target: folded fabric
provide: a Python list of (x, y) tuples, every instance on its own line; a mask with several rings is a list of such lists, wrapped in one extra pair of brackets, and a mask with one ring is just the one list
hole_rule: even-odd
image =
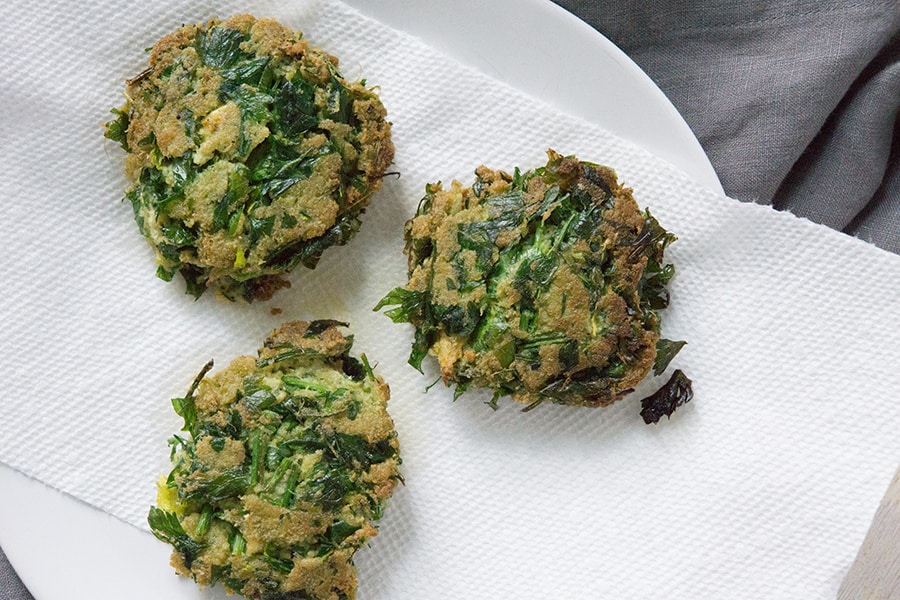
[(863, 2), (768, 0), (751, 4), (737, 0), (698, 2), (652, 2), (556, 0), (614, 41), (650, 75), (678, 108), (705, 148), (729, 197), (768, 204), (862, 238), (892, 252), (900, 253), (900, 126), (895, 119), (900, 101), (900, 11), (894, 1)]

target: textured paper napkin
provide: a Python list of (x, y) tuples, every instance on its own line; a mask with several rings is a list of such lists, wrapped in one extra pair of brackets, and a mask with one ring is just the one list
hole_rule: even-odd
[[(392, 387), (391, 410), (399, 430), (406, 486), (399, 488), (372, 545), (358, 553), (361, 598), (576, 597), (605, 598), (833, 598), (900, 458), (900, 258), (787, 214), (725, 198), (697, 186), (674, 168), (593, 125), (563, 114), (446, 58), (413, 38), (384, 27), (335, 2), (130, 4), (92, 1), (61, 6), (17, 1), (5, 13), (6, 35), (1, 36), (0, 231), (5, 256), (0, 266), (4, 397), (0, 401), (0, 460), (143, 529), (158, 474), (168, 469), (167, 439), (181, 424), (169, 405), (210, 357), (223, 367), (234, 356), (253, 353), (271, 328), (294, 318), (337, 318), (352, 322), (358, 352), (367, 352)], [(675, 362), (695, 381), (695, 401), (653, 427), (641, 422), (638, 399), (650, 386), (607, 410), (545, 406), (526, 414), (508, 402), (492, 412), (475, 393), (456, 401), (442, 386), (423, 391), (437, 377), (433, 365), (424, 377), (406, 364), (412, 330), (370, 310), (384, 293), (405, 280), (401, 230), (429, 181), (458, 179), (468, 184), (478, 164), (507, 169), (542, 165), (547, 147), (613, 166), (638, 199), (680, 238), (668, 254), (678, 267), (663, 325), (666, 336), (690, 341)], [(341, 58), (344, 74), (378, 85), (394, 126), (399, 178), (387, 178), (351, 245), (329, 250), (315, 272), (302, 271), (271, 302), (248, 307), (183, 296), (183, 284), (156, 280), (151, 251), (139, 234), (123, 196), (122, 151), (103, 139), (100, 125), (122, 100), (123, 81), (145, 68), (145, 48), (180, 24), (239, 12), (274, 16)]]

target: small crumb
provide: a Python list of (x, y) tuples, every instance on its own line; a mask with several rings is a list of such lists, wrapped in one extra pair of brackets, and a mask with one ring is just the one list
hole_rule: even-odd
[(270, 314), (273, 316), (277, 316), (282, 314), (283, 311), (284, 310), (278, 307), (273, 307), (271, 308), (270, 309)]

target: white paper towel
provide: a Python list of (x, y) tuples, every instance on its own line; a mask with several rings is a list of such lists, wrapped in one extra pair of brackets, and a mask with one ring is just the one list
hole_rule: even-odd
[[(399, 489), (371, 547), (359, 552), (360, 598), (832, 598), (855, 553), (900, 457), (900, 258), (785, 213), (720, 197), (644, 151), (455, 63), (416, 40), (375, 23), (336, 1), (147, 3), (89, 1), (59, 5), (15, 1), (6, 11), (0, 45), (0, 193), (0, 235), (6, 255), (0, 266), (4, 397), (0, 400), (0, 460), (142, 528), (158, 474), (168, 470), (167, 439), (181, 424), (169, 405), (210, 357), (223, 367), (236, 355), (253, 353), (270, 330), (289, 318), (338, 318), (352, 322), (357, 351), (372, 357), (391, 386), (407, 485)], [(666, 255), (678, 266), (663, 333), (689, 342), (675, 362), (694, 379), (695, 401), (653, 427), (638, 417), (640, 392), (605, 411), (545, 406), (524, 415), (507, 401), (494, 413), (473, 393), (456, 401), (440, 386), (423, 391), (437, 377), (434, 368), (424, 377), (406, 364), (412, 330), (370, 310), (384, 293), (405, 281), (402, 229), (428, 182), (456, 178), (468, 184), (478, 164), (507, 169), (541, 165), (547, 147), (612, 166), (663, 225), (681, 238)], [(344, 74), (379, 85), (394, 128), (399, 179), (387, 178), (350, 246), (328, 250), (316, 271), (301, 271), (271, 302), (247, 307), (184, 296), (182, 284), (156, 280), (152, 255), (121, 198), (126, 184), (121, 150), (103, 138), (101, 125), (122, 99), (123, 82), (147, 64), (143, 49), (179, 25), (239, 12), (276, 17), (340, 58)]]

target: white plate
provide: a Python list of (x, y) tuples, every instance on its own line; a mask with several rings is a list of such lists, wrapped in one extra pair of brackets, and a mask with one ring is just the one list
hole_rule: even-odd
[[(547, 0), (466, 0), (420, 3), (411, 11), (407, 0), (345, 0), (367, 14), (428, 41), (432, 45), (485, 72), (570, 113), (591, 120), (678, 166), (700, 183), (721, 192), (721, 185), (699, 143), (671, 103), (644, 73), (614, 45), (583, 22)], [(168, 563), (169, 548), (150, 535), (5, 467), (0, 465), (0, 543), (19, 575), (38, 600), (70, 600), (74, 598), (120, 598), (125, 588), (131, 600), (169, 598), (227, 598), (220, 588), (199, 592), (191, 581), (175, 576)]]

